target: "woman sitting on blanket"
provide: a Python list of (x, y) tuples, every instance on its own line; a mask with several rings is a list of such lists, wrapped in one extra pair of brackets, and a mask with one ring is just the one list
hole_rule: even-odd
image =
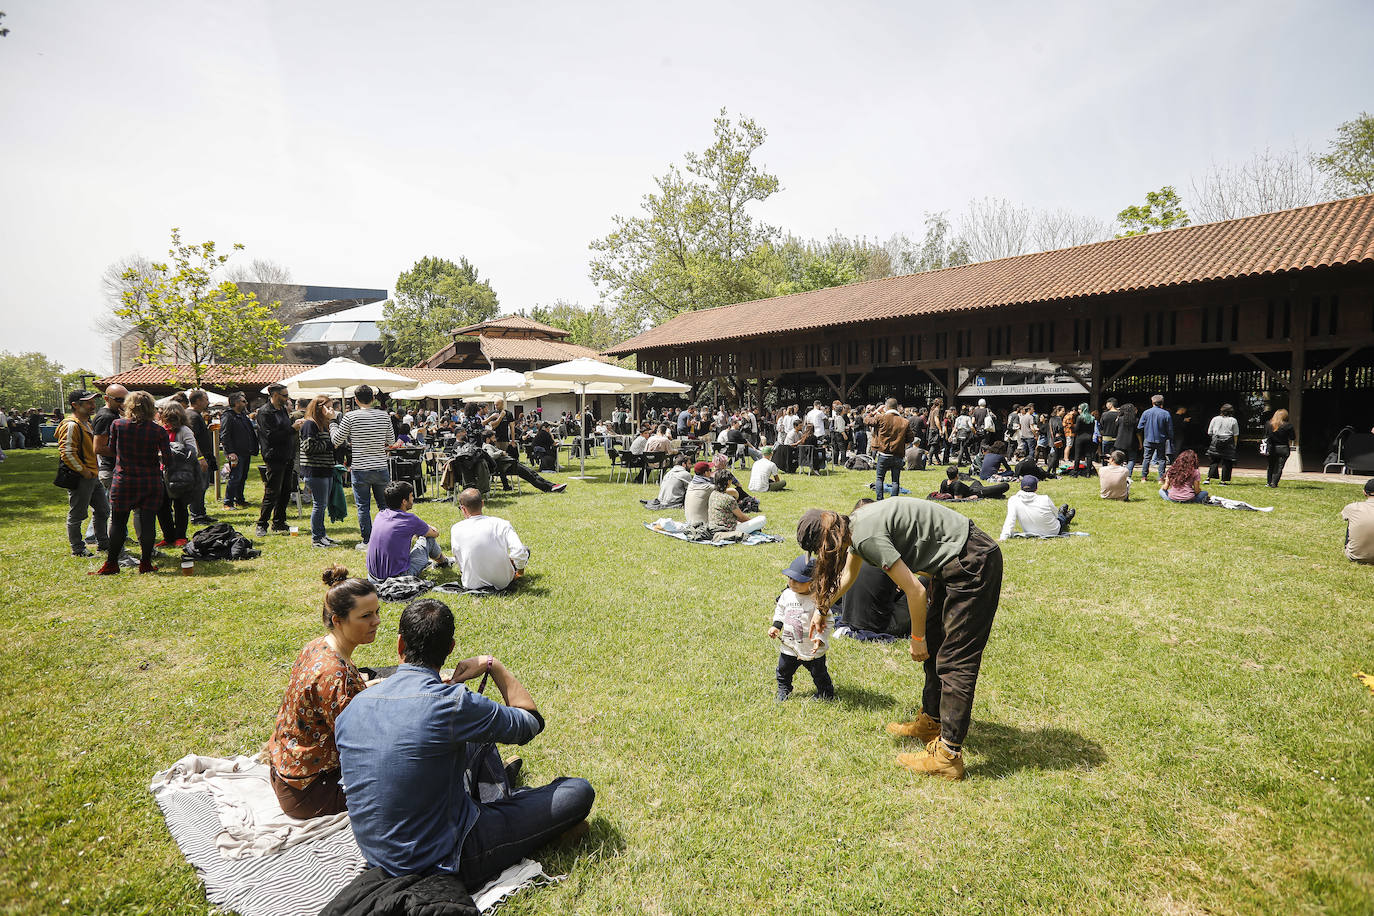
[(294, 664), (269, 746), (271, 784), (285, 814), (302, 819), (337, 814), (346, 810), (345, 794), (340, 782), (340, 763), (334, 735), (334, 721), (354, 696), (368, 685), (350, 657), (357, 646), (374, 642), (380, 621), (379, 599), (375, 586), (365, 579), (349, 578), (348, 569), (335, 565), (325, 569), (321, 577), (327, 589), (321, 616), (330, 633), (305, 645)]
[(767, 518), (762, 514), (751, 518), (740, 510), (738, 500), (728, 492), (732, 475), (726, 469), (717, 469), (712, 479), (714, 490), (709, 494), (708, 507), (708, 528), (714, 534), (736, 531), (746, 536), (763, 528)]
[(1159, 495), (1166, 501), (1181, 503), (1207, 503), (1209, 496), (1208, 492), (1200, 489), (1200, 473), (1197, 454), (1192, 450), (1185, 450), (1176, 457), (1165, 473)]

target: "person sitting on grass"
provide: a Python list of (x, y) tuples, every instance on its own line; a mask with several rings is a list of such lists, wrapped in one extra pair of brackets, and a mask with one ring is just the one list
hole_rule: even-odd
[(1006, 460), (1005, 453), (1006, 447), (1004, 442), (999, 441), (991, 444), (986, 448), (981, 457), (977, 475), (981, 480), (987, 480), (1004, 475), (1010, 477), (1013, 472)]
[(815, 636), (809, 634), (810, 624), (818, 609), (811, 595), (811, 581), (816, 564), (804, 555), (797, 557), (783, 572), (787, 586), (777, 598), (768, 637), (782, 641), (776, 670), (777, 702), (785, 702), (793, 691), (793, 678), (798, 667), (806, 667), (816, 687), (815, 699), (834, 700), (836, 696), (833, 682), (828, 671), (826, 655), (833, 632), (833, 620), (828, 612)]
[(709, 498), (714, 488), (709, 461), (697, 461), (693, 467), (693, 474), (686, 491), (684, 507), (685, 518), (688, 525), (708, 525)]
[(1207, 503), (1209, 495), (1206, 491), (1200, 489), (1201, 476), (1196, 453), (1189, 448), (1178, 455), (1162, 476), (1162, 485), (1159, 494), (1165, 501), (1179, 503)]
[(1099, 470), (1100, 498), (1128, 502), (1131, 480), (1129, 471), (1125, 465), (1126, 457), (1125, 452), (1119, 449), (1113, 451), (1109, 457), (1109, 463)]
[(766, 523), (766, 516), (761, 514), (751, 518), (740, 510), (738, 500), (729, 491), (733, 477), (727, 469), (717, 469), (712, 479), (713, 491), (708, 496), (708, 529), (715, 535), (732, 532), (748, 535), (762, 529)]
[[(593, 805), (596, 793), (585, 779), (561, 777), (540, 788), (515, 788), (510, 796), (482, 804), (470, 794), (468, 743), (528, 744), (546, 725), (531, 694), (500, 660), (482, 654), (458, 661), (446, 683), (438, 672), (455, 648), (455, 623), (449, 606), (429, 597), (409, 603), (400, 615), (397, 651), (401, 663), (395, 674), (353, 698), (336, 721), (336, 736), (353, 835), (366, 862), (392, 876), (415, 874), (455, 874), (468, 889), (479, 889), (506, 868), (532, 856), (551, 842), (580, 835)], [(465, 682), (489, 674), (505, 705), (466, 688)]]
[(1345, 554), (1353, 563), (1374, 564), (1374, 477), (1364, 483), (1365, 500), (1351, 503), (1342, 508), (1341, 518), (1347, 521), (1347, 529), (1344, 547)]
[(530, 552), (507, 520), (484, 514), (483, 495), (475, 488), (467, 488), (460, 493), (458, 501), (463, 518), (451, 527), (451, 548), (462, 575), (462, 584), (465, 589), (504, 589), (521, 576), (529, 560)]
[[(438, 530), (410, 512), (414, 504), (414, 490), (409, 482), (398, 481), (387, 484), (382, 497), (387, 508), (378, 513), (372, 527), (372, 536), (368, 542), (367, 561), (369, 576), (373, 582), (380, 583), (388, 579), (403, 576), (419, 576), (434, 561), (435, 566), (441, 568), (448, 566), (451, 561), (443, 555), (438, 539)], [(422, 538), (412, 546), (412, 542), (417, 538)]]
[(755, 462), (751, 470), (750, 490), (757, 492), (770, 492), (783, 490), (786, 486), (786, 481), (781, 478), (778, 465), (772, 461), (773, 446), (767, 445), (761, 449), (761, 457)]
[(1021, 489), (1009, 498), (1007, 513), (999, 540), (1007, 540), (1018, 524), (1025, 534), (1038, 537), (1053, 537), (1065, 533), (1077, 512), (1065, 504), (1056, 509), (1050, 497), (1038, 493), (1039, 480), (1033, 476), (1027, 475), (1021, 479)]
[(673, 466), (664, 474), (658, 495), (652, 500), (643, 502), (646, 508), (657, 510), (661, 509), (680, 508), (684, 506), (688, 484), (692, 478), (692, 473), (688, 467), (689, 460), (686, 455), (679, 455), (674, 458)]
[(351, 658), (356, 647), (374, 642), (380, 622), (380, 605), (376, 587), (369, 581), (349, 577), (348, 569), (334, 564), (323, 571), (322, 579), (327, 589), (321, 618), (329, 633), (305, 645), (292, 668), (268, 750), (271, 784), (284, 813), (302, 820), (346, 811), (345, 791), (340, 781), (339, 755), (333, 731), (338, 715), (368, 684)]
[(940, 485), (938, 493), (955, 498), (999, 499), (1005, 496), (1010, 485), (1004, 482), (998, 483), (984, 483), (975, 479), (967, 482), (960, 480), (957, 466), (948, 466), (946, 470), (946, 478)]
[(1013, 470), (1014, 475), (1018, 477), (1033, 476), (1039, 480), (1056, 479), (1056, 475), (1039, 464), (1034, 457), (1022, 449), (1018, 449), (1015, 455), (1017, 462)]

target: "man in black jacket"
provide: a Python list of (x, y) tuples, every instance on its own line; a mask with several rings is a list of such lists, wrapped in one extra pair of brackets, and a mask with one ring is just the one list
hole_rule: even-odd
[(234, 392), (229, 398), (230, 409), (221, 416), (220, 443), (229, 463), (229, 470), (224, 501), (224, 509), (247, 508), (244, 490), (252, 456), (258, 452), (257, 438), (252, 420), (247, 411), (247, 397), (241, 392)]
[(286, 523), (285, 509), (293, 488), (293, 474), (299, 442), (298, 434), (287, 410), (288, 397), (285, 386), (275, 383), (268, 386), (269, 401), (261, 406), (255, 416), (258, 440), (265, 471), (264, 493), (255, 534), (259, 537), (267, 535), (270, 518), (273, 533), (286, 533), (289, 529)]
[(198, 487), (191, 497), (190, 508), (192, 514), (191, 523), (198, 525), (207, 525), (215, 523), (215, 518), (207, 516), (205, 504), (205, 492), (213, 479), (215, 469), (211, 462), (215, 454), (213, 446), (213, 437), (204, 419), (204, 415), (209, 406), (209, 398), (205, 391), (199, 388), (191, 390), (188, 394), (189, 407), (187, 411), (188, 423), (194, 435), (199, 456), (199, 480)]

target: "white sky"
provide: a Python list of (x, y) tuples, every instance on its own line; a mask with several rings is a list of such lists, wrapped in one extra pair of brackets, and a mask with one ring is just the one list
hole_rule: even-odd
[(105, 265), (131, 253), (162, 257), (172, 225), (188, 239), (245, 243), (244, 258), (263, 257), (285, 264), (299, 283), (386, 288), (420, 256), (468, 257), (492, 283), (505, 311), (563, 298), (592, 303), (587, 244), (608, 231), (612, 214), (629, 214), (667, 164), (711, 143), (711, 120), (721, 106), (757, 119), (770, 133), (758, 160), (780, 178), (784, 189), (758, 211), (761, 217), (802, 236), (920, 234), (925, 210), (961, 211), (970, 198), (991, 194), (1036, 207), (1065, 207), (1107, 218), (1151, 189), (1173, 182), (1182, 191), (1212, 163), (1243, 159), (1264, 145), (1323, 147), (1339, 123), (1374, 107), (1374, 3), (1350, 2), (976, 3), (939, 8), (911, 2), (481, 3), (428, 0), (383, 4), (358, 2), (2, 0), (11, 36), (0, 40), (0, 350), (40, 350), (68, 366), (108, 370), (108, 348), (89, 325), (103, 307), (98, 282)]

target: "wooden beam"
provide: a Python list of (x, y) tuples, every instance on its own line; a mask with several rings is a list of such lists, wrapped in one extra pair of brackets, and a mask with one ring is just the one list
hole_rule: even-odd
[(845, 391), (841, 396), (841, 400), (847, 402), (858, 387), (871, 373), (866, 371), (858, 376), (854, 381), (846, 387)]
[(832, 389), (837, 397), (842, 397), (842, 390), (840, 385), (828, 375), (822, 372), (816, 371), (815, 374), (824, 380)]
[(1291, 386), (1289, 382), (1284, 381), (1278, 374), (1276, 370), (1271, 367), (1252, 353), (1246, 352), (1242, 354), (1250, 361), (1258, 367), (1273, 384), (1287, 391), (1291, 391)]
[(1075, 379), (1078, 383), (1091, 392), (1092, 387), (1088, 380), (1086, 380), (1074, 369), (1070, 365), (1055, 363), (1056, 368), (1068, 374)]
[(948, 406), (951, 400), (949, 387), (942, 382), (937, 376), (928, 369), (922, 367), (921, 371), (927, 375), (935, 385), (939, 387), (944, 393), (946, 406)]
[(1309, 388), (1316, 384), (1344, 363), (1364, 347), (1358, 346), (1352, 346), (1322, 368), (1302, 381), (1303, 388)]
[(1105, 385), (1113, 385), (1133, 366), (1139, 361), (1141, 357), (1132, 357), (1125, 362), (1118, 370), (1105, 380)]

